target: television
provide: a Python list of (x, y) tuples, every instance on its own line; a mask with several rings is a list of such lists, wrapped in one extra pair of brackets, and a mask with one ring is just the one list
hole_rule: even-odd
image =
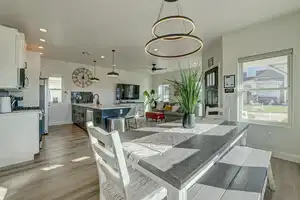
[(117, 84), (116, 93), (116, 99), (119, 100), (137, 100), (139, 99), (140, 87), (139, 85), (127, 84)]

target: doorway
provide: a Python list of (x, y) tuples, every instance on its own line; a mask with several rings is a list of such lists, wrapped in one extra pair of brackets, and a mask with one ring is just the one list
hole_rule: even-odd
[(215, 67), (205, 72), (205, 109), (208, 105), (208, 107), (218, 107), (218, 97), (219, 99), (218, 92), (218, 87), (219, 79), (218, 81), (219, 73), (218, 75), (219, 71), (218, 66)]

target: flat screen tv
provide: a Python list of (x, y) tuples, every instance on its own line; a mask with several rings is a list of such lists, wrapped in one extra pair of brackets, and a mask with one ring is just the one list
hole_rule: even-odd
[(140, 87), (139, 85), (127, 84), (117, 84), (116, 93), (116, 99), (119, 100), (137, 100), (139, 99)]

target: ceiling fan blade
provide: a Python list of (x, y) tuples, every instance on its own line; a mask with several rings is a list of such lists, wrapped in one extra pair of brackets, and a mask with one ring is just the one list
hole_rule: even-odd
[(166, 70), (168, 68), (156, 68), (156, 70)]

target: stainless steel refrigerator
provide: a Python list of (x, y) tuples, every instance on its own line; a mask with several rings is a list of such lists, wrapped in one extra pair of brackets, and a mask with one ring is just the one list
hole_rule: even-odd
[(48, 82), (48, 78), (40, 78), (40, 110), (41, 108), (43, 112), (43, 116), (41, 124), (41, 130), (39, 131), (43, 132), (40, 134), (48, 134), (49, 118), (49, 97)]

